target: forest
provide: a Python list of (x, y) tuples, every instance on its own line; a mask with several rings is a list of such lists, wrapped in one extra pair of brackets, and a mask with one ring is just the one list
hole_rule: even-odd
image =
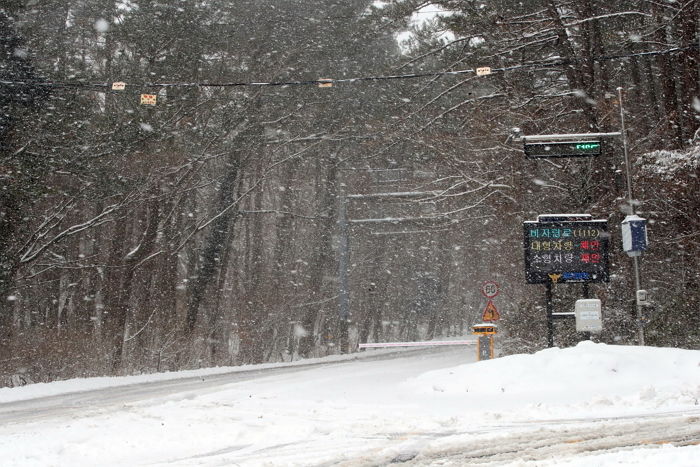
[[(546, 347), (544, 288), (524, 281), (522, 223), (550, 213), (587, 213), (610, 224), (610, 281), (583, 287), (579, 284), (554, 285), (555, 308), (568, 312), (583, 294), (602, 300), (605, 325), (599, 342), (635, 345), (642, 324), (648, 345), (700, 349), (700, 0), (616, 1), (331, 0), (313, 3), (300, 0), (4, 0), (0, 14), (0, 387), (98, 375), (115, 375), (291, 360), (357, 351), (357, 343), (467, 336), (487, 304), (478, 290), (486, 279), (499, 282), (499, 343), (502, 353), (529, 352)], [(631, 163), (626, 168), (621, 137), (604, 139), (600, 157), (527, 159), (517, 135), (621, 132), (623, 116)], [(640, 259), (642, 284), (653, 302), (637, 321), (632, 260), (621, 250), (620, 223), (631, 211), (649, 220), (649, 248)], [(556, 322), (556, 346), (570, 346), (582, 339), (569, 321)], [(625, 175), (631, 170), (633, 193), (628, 192)]]

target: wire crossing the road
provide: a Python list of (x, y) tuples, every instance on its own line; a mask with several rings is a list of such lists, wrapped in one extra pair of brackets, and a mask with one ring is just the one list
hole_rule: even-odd
[[(124, 83), (127, 87), (151, 88), (192, 88), (197, 87), (220, 88), (243, 87), (277, 87), (308, 86), (331, 87), (335, 84), (354, 84), (364, 82), (370, 82), (434, 78), (445, 76), (458, 75), (477, 74), (478, 68), (467, 68), (469, 69), (436, 71), (390, 75), (362, 76), (347, 78), (322, 78), (306, 80), (225, 82), (158, 82)], [(93, 91), (103, 91), (122, 92), (112, 91), (114, 83), (100, 82), (89, 83), (78, 81), (69, 82), (34, 79), (35, 80), (0, 80), (0, 85), (15, 86), (25, 86), (42, 88), (56, 88), (87, 89)], [(490, 74), (536, 68), (551, 68), (579, 63), (581, 59), (557, 59), (526, 63), (497, 68), (491, 68)], [(626, 54), (594, 57), (593, 61), (598, 62), (618, 60), (635, 57), (645, 57), (676, 53), (698, 48), (700, 44), (694, 44), (686, 47), (677, 47), (660, 50)]]

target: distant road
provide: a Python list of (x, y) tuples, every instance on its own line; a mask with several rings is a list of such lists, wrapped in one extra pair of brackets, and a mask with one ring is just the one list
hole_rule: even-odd
[(424, 354), (432, 354), (444, 351), (445, 347), (415, 348), (391, 352), (374, 354), (370, 351), (356, 354), (353, 359), (337, 361), (316, 361), (305, 364), (297, 362), (293, 365), (259, 369), (238, 369), (230, 372), (199, 377), (186, 377), (163, 381), (158, 381), (102, 388), (6, 403), (0, 403), (0, 424), (17, 423), (35, 421), (53, 417), (79, 413), (87, 415), (91, 412), (99, 411), (132, 403), (180, 393), (194, 392), (201, 393), (215, 390), (224, 385), (253, 380), (258, 378), (305, 371), (314, 368), (353, 364), (359, 361), (376, 361), (398, 359)]

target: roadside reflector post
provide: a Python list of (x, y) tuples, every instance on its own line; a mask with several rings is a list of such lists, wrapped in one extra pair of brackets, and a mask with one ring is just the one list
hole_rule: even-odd
[(497, 332), (497, 326), (493, 324), (489, 324), (482, 323), (473, 326), (473, 334), (479, 336), (477, 340), (477, 361), (492, 359), (494, 358), (494, 337)]

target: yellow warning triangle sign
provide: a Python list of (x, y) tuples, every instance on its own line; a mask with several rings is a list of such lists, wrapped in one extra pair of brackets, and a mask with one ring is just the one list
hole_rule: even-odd
[(487, 322), (500, 320), (500, 315), (495, 306), (491, 300), (489, 300), (483, 313), (482, 317), (482, 321)]

